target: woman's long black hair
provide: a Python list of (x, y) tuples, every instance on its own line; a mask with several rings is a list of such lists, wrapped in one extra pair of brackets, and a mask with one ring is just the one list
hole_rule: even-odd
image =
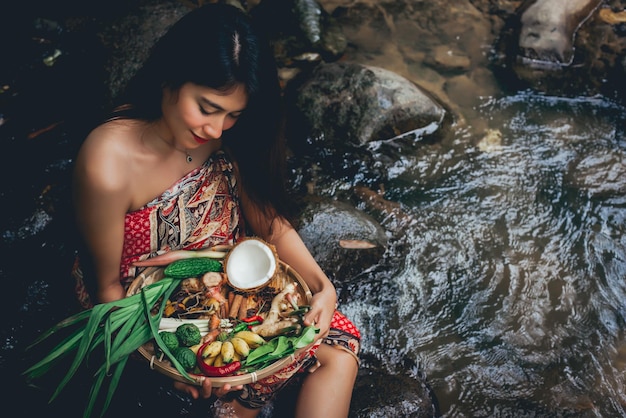
[(250, 198), (268, 215), (280, 215), (289, 218), (289, 206), (285, 191), (285, 144), (282, 135), (282, 98), (273, 52), (268, 41), (256, 27), (247, 14), (233, 6), (217, 3), (211, 3), (192, 10), (175, 23), (155, 44), (148, 59), (129, 83), (125, 92), (117, 102), (126, 110), (116, 116), (142, 119), (150, 121), (159, 119), (162, 115), (161, 106), (164, 86), (175, 91), (188, 82), (226, 92), (238, 84), (245, 86), (248, 100), (246, 109), (232, 128), (224, 132), (222, 137), (224, 146), (237, 164), (242, 186)]

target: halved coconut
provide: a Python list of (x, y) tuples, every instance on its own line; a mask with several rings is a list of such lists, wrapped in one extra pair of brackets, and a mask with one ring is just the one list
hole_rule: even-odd
[(278, 257), (273, 246), (258, 238), (250, 237), (241, 241), (230, 250), (224, 260), (225, 271), (229, 283), (233, 288), (244, 291), (249, 291), (257, 289), (267, 284), (275, 275), (279, 266)]

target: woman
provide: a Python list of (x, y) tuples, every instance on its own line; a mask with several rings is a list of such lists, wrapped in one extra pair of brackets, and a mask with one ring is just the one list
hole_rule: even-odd
[(255, 417), (266, 402), (295, 375), (305, 376), (296, 407), (297, 417), (347, 417), (358, 366), (359, 331), (335, 309), (337, 300), (335, 288), (313, 258), (288, 220), (283, 173), (284, 145), (280, 138), (280, 88), (271, 50), (244, 13), (233, 6), (210, 4), (191, 11), (172, 27), (157, 43), (147, 61), (130, 83), (121, 103), (109, 120), (93, 130), (82, 145), (76, 161), (75, 182), (75, 201), (78, 225), (84, 239), (86, 249), (75, 269), (83, 304), (107, 302), (125, 297), (127, 287), (142, 270), (132, 263), (172, 250), (205, 248), (222, 244), (232, 244), (247, 234), (257, 235), (275, 246), (280, 258), (300, 273), (312, 291), (311, 309), (304, 318), (305, 325), (314, 324), (321, 329), (314, 347), (281, 372), (253, 384), (212, 390), (208, 378), (201, 387), (175, 382), (176, 387), (190, 394), (193, 398), (229, 395), (220, 401), (239, 417)]

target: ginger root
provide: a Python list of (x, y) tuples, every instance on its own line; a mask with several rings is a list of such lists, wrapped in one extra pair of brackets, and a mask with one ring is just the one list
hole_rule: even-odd
[(293, 309), (293, 305), (288, 300), (297, 296), (295, 284), (289, 282), (282, 291), (273, 298), (269, 312), (265, 316), (263, 323), (252, 327), (252, 331), (266, 338), (275, 336), (280, 334), (285, 330), (295, 326), (300, 327), (298, 318), (294, 317), (283, 317), (284, 313), (289, 310), (288, 307)]

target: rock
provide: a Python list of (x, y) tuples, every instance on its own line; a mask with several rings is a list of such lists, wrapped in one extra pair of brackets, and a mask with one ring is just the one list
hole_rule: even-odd
[(370, 141), (385, 140), (416, 129), (423, 128), (432, 123), (439, 125), (443, 122), (446, 112), (426, 91), (403, 77), (385, 69), (352, 63), (330, 63), (317, 66), (310, 77), (290, 93), (297, 113), (294, 117), (291, 132), (297, 136), (291, 138), (300, 142), (313, 141), (322, 141), (327, 144), (333, 141), (347, 142), (356, 147), (367, 145)]
[(626, 96), (626, 87), (623, 82), (625, 64), (623, 59), (626, 42), (624, 32), (623, 15), (610, 9), (599, 0), (579, 0), (568, 2), (561, 2), (545, 0), (524, 1), (513, 15), (509, 15), (494, 47), (492, 59), (495, 73), (503, 85), (516, 90), (529, 88), (552, 95), (574, 96), (601, 94), (622, 99)]
[(305, 54), (315, 53), (320, 55), (325, 61), (335, 61), (342, 56), (347, 46), (347, 41), (341, 27), (331, 15), (325, 11), (321, 4), (315, 0), (263, 0), (250, 10), (251, 15), (272, 40), (278, 65), (283, 66), (294, 65), (294, 61)]
[[(299, 232), (307, 247), (329, 277), (336, 283), (341, 283), (343, 279), (348, 279), (377, 263), (386, 249), (387, 241), (386, 232), (374, 219), (350, 205), (335, 200), (319, 198), (309, 198), (308, 202), (301, 215)], [(342, 247), (340, 240), (355, 240), (372, 244), (371, 248), (352, 249)]]
[(424, 142), (434, 142), (445, 136), (451, 124), (452, 115), (428, 91), (394, 72), (378, 67), (345, 62), (319, 64), (311, 74), (294, 80), (286, 86), (287, 132), (290, 147), (294, 155), (294, 162), (301, 171), (304, 181), (309, 181), (306, 176), (319, 175), (315, 182), (321, 184), (325, 177), (334, 180), (353, 182), (357, 179), (365, 183), (375, 184), (385, 180), (390, 174), (390, 168), (416, 149)]
[(425, 381), (401, 375), (391, 375), (381, 370), (375, 369), (361, 369), (355, 387), (352, 402), (353, 408), (360, 413), (355, 417), (411, 417), (420, 418), (440, 416), (438, 412), (438, 405)]
[(109, 52), (109, 61), (107, 65), (109, 72), (109, 78), (108, 85), (111, 98), (115, 97), (139, 68), (148, 55), (150, 49), (159, 37), (174, 23), (190, 10), (183, 2), (156, 2), (143, 5), (132, 10), (111, 22), (103, 28), (100, 35), (103, 43)]
[[(520, 56), (523, 60), (540, 61), (548, 65), (552, 64), (565, 65), (571, 64), (573, 59), (573, 41), (576, 31), (581, 25), (600, 4), (602, 0), (571, 0), (565, 1), (537, 0), (528, 6), (521, 14), (521, 28), (519, 38)], [(534, 65), (531, 61), (528, 65)]]
[[(337, 178), (354, 179), (360, 177), (379, 179), (386, 176), (389, 166), (416, 147), (423, 141), (435, 141), (442, 137), (449, 126), (451, 114), (427, 92), (419, 86), (391, 71), (376, 67), (344, 62), (319, 64), (310, 75), (293, 80), (286, 86), (287, 132), (290, 147), (296, 159), (307, 160), (320, 167), (321, 173), (330, 173)], [(305, 164), (300, 161), (298, 165), (303, 168)]]
[(441, 45), (434, 48), (432, 52), (432, 56), (427, 62), (436, 69), (443, 72), (464, 72), (468, 71), (471, 65), (471, 59), (463, 52), (450, 47), (446, 45)]

